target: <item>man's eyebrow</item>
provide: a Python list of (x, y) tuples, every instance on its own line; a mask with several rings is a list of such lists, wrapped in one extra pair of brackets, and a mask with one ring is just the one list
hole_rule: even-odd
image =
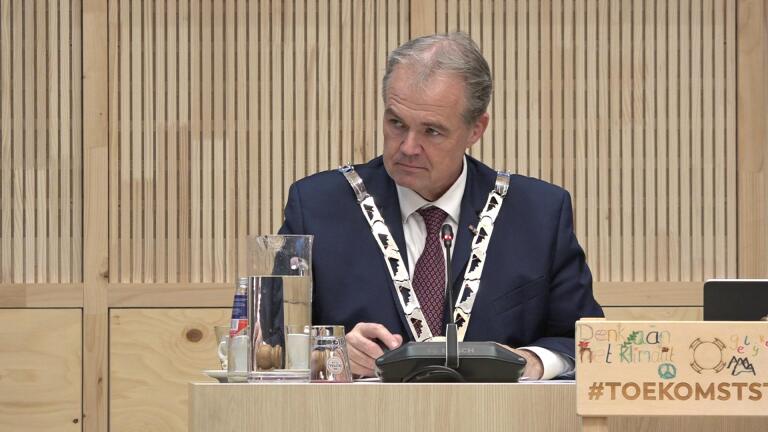
[(426, 122), (422, 125), (438, 130), (443, 131), (448, 131), (449, 129), (447, 126), (441, 123), (437, 122)]
[(390, 115), (398, 117), (400, 116), (390, 107), (387, 107), (384, 112), (385, 115)]

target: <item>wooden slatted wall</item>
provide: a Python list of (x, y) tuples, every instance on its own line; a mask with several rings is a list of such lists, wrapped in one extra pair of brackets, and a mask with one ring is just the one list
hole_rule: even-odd
[[(350, 161), (362, 162), (379, 153), (380, 81), (385, 53), (409, 36), (407, 3), (394, 1), (298, 1), (272, 2), (194, 0), (174, 2), (110, 2), (112, 69), (110, 163), (114, 181), (110, 185), (110, 278), (112, 282), (224, 282), (234, 278), (238, 236), (273, 232), (279, 227), (287, 186), (297, 178)], [(692, 281), (736, 275), (735, 0), (669, 1), (554, 0), (550, 1), (442, 0), (435, 4), (435, 28), (439, 31), (462, 29), (476, 38), (490, 62), (496, 79), (491, 131), (471, 153), (491, 165), (542, 178), (563, 186), (573, 193), (578, 234), (598, 281)]]
[(275, 232), (280, 224), (288, 186), (297, 178), (346, 163), (366, 161), (381, 151), (379, 128), (381, 109), (379, 88), (386, 52), (409, 38), (408, 2), (402, 0), (262, 1), (236, 0), (180, 0), (136, 2), (117, 0), (110, 2), (110, 247), (109, 276), (112, 283), (171, 282), (221, 282), (235, 280), (237, 257), (237, 239), (252, 234)]
[(81, 4), (79, 0), (1, 0), (0, 5), (0, 283), (69, 283), (82, 281), (83, 232), (82, 217), (82, 170), (81, 25)]
[(699, 281), (715, 277), (735, 277), (737, 272), (736, 79), (736, 0), (676, 0), (659, 2), (651, 0), (544, 0), (437, 0), (435, 8), (435, 27), (439, 32), (461, 30), (472, 34), (491, 64), (496, 86), (491, 107), (491, 131), (471, 153), (493, 165), (560, 184), (573, 194), (577, 235), (587, 252), (592, 270), (597, 281)]

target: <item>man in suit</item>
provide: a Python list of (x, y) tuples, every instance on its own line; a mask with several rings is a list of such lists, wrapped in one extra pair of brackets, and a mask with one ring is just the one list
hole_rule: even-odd
[[(392, 350), (407, 340), (418, 340), (421, 326), (427, 324), (432, 334), (441, 335), (454, 307), (445, 303), (442, 287), (448, 273), (454, 297), (461, 291), (467, 265), (472, 266), (470, 248), (480, 222), (479, 217), (497, 180), (497, 172), (464, 153), (482, 137), (489, 123), (487, 108), (492, 89), (490, 69), (476, 45), (463, 32), (422, 37), (405, 43), (389, 55), (383, 84), (384, 114), (383, 123), (384, 151), (382, 156), (354, 167), (379, 210), (398, 248), (426, 322), (422, 323), (404, 312), (404, 301), (393, 282), (392, 271), (349, 182), (340, 171), (323, 172), (301, 180), (290, 187), (282, 234), (313, 234), (313, 322), (346, 325), (347, 339), (353, 372), (360, 375), (373, 375), (375, 359), (383, 353), (380, 342)], [(539, 180), (512, 175), (487, 245), (480, 283), (464, 340), (497, 341), (526, 358), (525, 378), (546, 379), (573, 372), (574, 322), (583, 316), (602, 316), (602, 310), (593, 298), (591, 274), (573, 231), (571, 201), (567, 191)], [(447, 273), (441, 246), (433, 227), (449, 223), (456, 234), (451, 271)]]

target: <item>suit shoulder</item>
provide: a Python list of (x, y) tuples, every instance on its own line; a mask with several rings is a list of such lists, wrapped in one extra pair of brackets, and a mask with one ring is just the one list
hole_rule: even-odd
[[(328, 198), (340, 193), (344, 194), (351, 193), (352, 190), (344, 175), (336, 169), (331, 169), (313, 174), (298, 180), (293, 184), (293, 188), (302, 195), (302, 199), (305, 195)], [(380, 161), (381, 157), (364, 164), (354, 165), (355, 169), (364, 180), (370, 171), (377, 169), (380, 165), (384, 166)]]
[(516, 199), (530, 200), (541, 204), (545, 203), (549, 205), (559, 205), (570, 194), (563, 188), (540, 179), (521, 175), (513, 174), (510, 178), (510, 188), (508, 193)]

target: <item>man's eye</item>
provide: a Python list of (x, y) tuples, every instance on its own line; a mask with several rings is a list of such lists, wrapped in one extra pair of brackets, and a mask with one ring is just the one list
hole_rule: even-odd
[(389, 120), (392, 125), (398, 128), (400, 128), (404, 127), (403, 123), (399, 120), (395, 119), (391, 119)]
[(433, 128), (427, 128), (426, 131), (427, 134), (431, 136), (436, 136), (440, 135), (440, 132)]

